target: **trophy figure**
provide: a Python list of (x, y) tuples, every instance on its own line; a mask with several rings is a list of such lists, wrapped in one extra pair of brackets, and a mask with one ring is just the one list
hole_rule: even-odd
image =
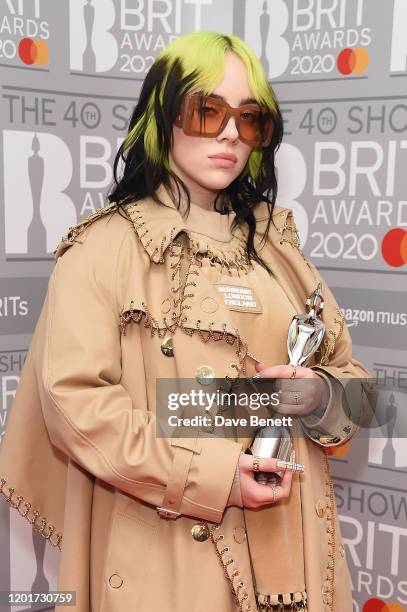
[[(320, 317), (324, 304), (320, 282), (316, 289), (306, 301), (307, 314), (297, 314), (293, 318), (288, 331), (287, 344), (289, 359), (289, 365), (305, 365), (321, 344), (325, 330), (325, 325)], [(271, 426), (259, 428), (250, 448), (251, 453), (255, 456), (262, 458), (274, 457), (284, 460), (292, 460), (293, 450), (292, 435), (288, 427)], [(255, 479), (262, 484), (276, 483), (282, 477), (282, 472), (260, 472), (254, 472)]]
[(325, 325), (319, 317), (323, 310), (324, 302), (321, 292), (321, 284), (319, 283), (316, 289), (306, 301), (307, 314), (295, 315), (292, 320), (288, 333), (287, 342), (288, 355), (290, 360), (289, 365), (305, 365), (321, 344), (325, 330)]

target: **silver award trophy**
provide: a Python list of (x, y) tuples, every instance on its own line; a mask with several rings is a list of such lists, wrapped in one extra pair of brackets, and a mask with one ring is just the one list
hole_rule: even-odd
[[(317, 288), (306, 301), (307, 314), (297, 314), (293, 318), (288, 331), (287, 344), (289, 359), (289, 365), (305, 365), (321, 344), (325, 330), (325, 326), (320, 317), (324, 306), (324, 302), (321, 291), (321, 284), (318, 284)], [(289, 427), (269, 426), (259, 429), (250, 447), (251, 455), (263, 458), (275, 457), (287, 461), (291, 459), (293, 450), (292, 436)], [(255, 479), (263, 484), (276, 483), (282, 477), (282, 472), (260, 472), (254, 472)]]

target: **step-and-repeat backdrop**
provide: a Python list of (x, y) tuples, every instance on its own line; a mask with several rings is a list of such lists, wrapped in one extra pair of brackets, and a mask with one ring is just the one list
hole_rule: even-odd
[[(393, 416), (406, 407), (407, 371), (407, 35), (407, 0), (58, 0), (2, 0), (0, 6), (1, 133), (0, 310), (0, 439), (4, 431), (31, 335), (41, 308), (53, 262), (52, 251), (67, 228), (106, 203), (114, 155), (126, 131), (126, 124), (139, 93), (141, 84), (157, 53), (176, 37), (186, 32), (208, 30), (238, 34), (254, 47), (277, 94), (285, 120), (285, 138), (278, 155), (279, 204), (293, 208), (300, 231), (303, 249), (326, 277), (342, 309), (353, 338), (354, 353), (380, 380), (381, 398), (388, 415), (385, 434), (362, 438), (341, 448), (330, 457), (343, 536), (354, 587), (354, 612), (399, 612), (407, 610), (407, 510), (406, 487), (407, 451), (403, 439), (395, 437)], [(5, 503), (0, 503), (0, 590), (55, 589), (59, 554)]]

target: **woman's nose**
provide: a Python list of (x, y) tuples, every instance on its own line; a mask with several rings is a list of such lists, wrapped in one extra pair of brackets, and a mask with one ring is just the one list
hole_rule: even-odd
[(236, 140), (239, 136), (239, 132), (237, 128), (236, 122), (236, 118), (234, 117), (230, 117), (228, 122), (221, 133), (219, 134), (218, 138), (222, 139), (223, 138), (228, 138), (232, 140)]

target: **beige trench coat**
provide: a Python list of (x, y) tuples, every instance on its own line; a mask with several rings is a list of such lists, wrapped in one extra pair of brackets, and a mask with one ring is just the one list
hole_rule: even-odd
[[(226, 612), (256, 610), (243, 510), (228, 503), (241, 446), (236, 440), (198, 435), (194, 438), (168, 439), (155, 437), (155, 378), (195, 378), (200, 365), (211, 365), (217, 377), (236, 376), (234, 365), (242, 356), (242, 345), (238, 330), (232, 325), (227, 307), (222, 305), (213, 315), (201, 311), (199, 301), (185, 297), (180, 288), (179, 257), (183, 247), (175, 239), (185, 228), (183, 218), (170, 201), (161, 207), (148, 198), (128, 207), (131, 222), (115, 212), (115, 204), (105, 207), (71, 230), (55, 250), (56, 262), (13, 405), (0, 454), (0, 489), (5, 499), (54, 545), (61, 550), (58, 589), (76, 591), (76, 610), (83, 612), (120, 612), (131, 610), (146, 612)], [(350, 581), (341, 535), (325, 447), (345, 443), (359, 428), (332, 399), (319, 424), (333, 435), (323, 437), (316, 427), (307, 430), (307, 455), (298, 459), (308, 467), (301, 480), (307, 594), (310, 612), (352, 612)], [(292, 210), (277, 206), (267, 242), (261, 251), (298, 312), (304, 312), (304, 301), (316, 287), (317, 272), (298, 249)], [(339, 378), (370, 377), (363, 365), (352, 358), (351, 338), (333, 296), (323, 282), (326, 305), (323, 316), (327, 327), (326, 342), (319, 356), (320, 368)], [(193, 539), (193, 527), (205, 521), (221, 524), (215, 538)], [(213, 295), (213, 287), (199, 275), (189, 278), (188, 294)], [(260, 239), (267, 206), (263, 202), (256, 210)], [(261, 337), (248, 343), (248, 350), (261, 350)], [(369, 390), (362, 383), (359, 390), (361, 401), (367, 400)], [(164, 351), (162, 345), (170, 335), (174, 351)], [(246, 376), (255, 373), (253, 362), (247, 361)]]

